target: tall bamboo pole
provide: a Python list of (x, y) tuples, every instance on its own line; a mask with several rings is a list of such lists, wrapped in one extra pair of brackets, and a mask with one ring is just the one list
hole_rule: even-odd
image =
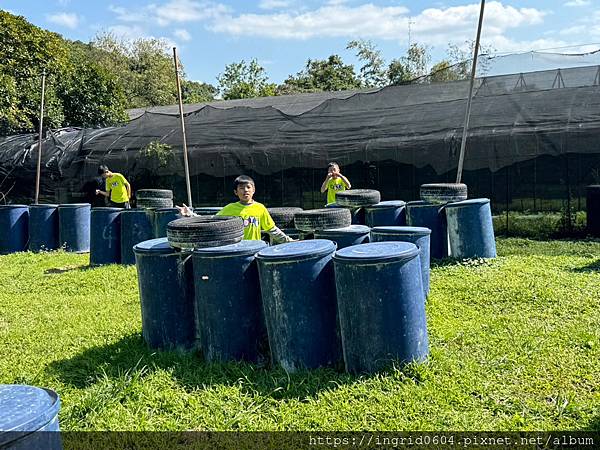
[(39, 198), (40, 181), (41, 171), (42, 147), (43, 116), (44, 114), (45, 88), (46, 73), (44, 68), (42, 75), (41, 94), (39, 125), (38, 152), (38, 157), (37, 161), (36, 174), (35, 199), (35, 204), (38, 204)]
[(467, 137), (471, 111), (472, 100), (472, 96), (476, 71), (478, 55), (482, 25), (484, 13), (485, 0), (481, 0), (480, 12), (473, 59), (467, 104), (464, 121), (463, 132), (461, 143), (460, 153), (457, 173), (456, 184), (461, 182), (463, 168)]
[(178, 66), (178, 61), (176, 47), (173, 47), (173, 53), (176, 79), (178, 96), (179, 108), (183, 142), (184, 165), (186, 184), (188, 200), (188, 205), (190, 208), (193, 207), (192, 199), (191, 186), (189, 172), (188, 154), (187, 147), (185, 127), (184, 114), (183, 109), (182, 96), (179, 73)]

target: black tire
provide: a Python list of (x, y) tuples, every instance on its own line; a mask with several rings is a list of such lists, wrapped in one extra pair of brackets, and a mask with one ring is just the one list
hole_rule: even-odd
[(355, 189), (351, 190), (347, 190), (336, 193), (336, 204), (343, 207), (360, 207), (373, 205), (380, 202), (381, 198), (380, 192), (376, 190), (366, 189)]
[(168, 198), (137, 198), (136, 202), (136, 206), (140, 208), (173, 208), (173, 200)]
[(423, 184), (420, 188), (420, 194), (421, 200), (436, 204), (442, 204), (452, 202), (462, 201), (467, 199), (467, 185), (460, 183), (436, 183), (432, 184)]
[(197, 248), (231, 244), (242, 241), (244, 228), (242, 219), (238, 217), (217, 216), (219, 217), (197, 216), (199, 217), (186, 217), (169, 222), (167, 226), (167, 237), (171, 246), (179, 248)]
[(141, 189), (136, 192), (136, 199), (145, 198), (158, 198), (173, 199), (173, 193), (171, 190), (161, 189)]
[(268, 211), (274, 222), (276, 226), (282, 229), (285, 228), (294, 228), (294, 215), (299, 212), (303, 211), (303, 209), (298, 207), (276, 207), (274, 208), (268, 208)]
[(327, 229), (347, 227), (351, 225), (351, 213), (348, 209), (342, 208), (328, 208), (324, 209), (321, 209), (302, 211), (295, 214), (294, 219), (295, 228), (301, 231), (310, 232)]

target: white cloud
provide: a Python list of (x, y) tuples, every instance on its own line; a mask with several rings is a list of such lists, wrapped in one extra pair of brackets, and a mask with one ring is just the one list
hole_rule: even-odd
[(291, 0), (261, 0), (259, 3), (259, 8), (268, 10), (275, 9), (279, 9), (284, 8), (289, 6), (294, 2)]
[(58, 2), (61, 6), (65, 6), (69, 4), (70, 2), (70, 0), (58, 0)]
[[(213, 31), (239, 36), (257, 36), (283, 39), (304, 39), (320, 37), (374, 38), (406, 41), (408, 30), (409, 10), (402, 6), (377, 6), (371, 3), (355, 6), (348, 6), (342, 2), (336, 0), (315, 10), (299, 13), (286, 12), (267, 14), (242, 14), (235, 16), (224, 14), (217, 16), (210, 27)], [(463, 41), (474, 37), (479, 11), (479, 3), (443, 8), (428, 8), (415, 15), (410, 16), (412, 33), (415, 40), (426, 41), (429, 45), (445, 44), (450, 41)], [(491, 1), (486, 8), (484, 34), (491, 38), (503, 34), (507, 29), (542, 23), (546, 12), (533, 8), (516, 8), (498, 1)]]
[(183, 41), (190, 41), (192, 38), (190, 34), (187, 30), (183, 29), (178, 29), (173, 32), (174, 36)]
[(589, 0), (572, 0), (565, 3), (564, 6), (571, 7), (587, 6), (591, 4), (591, 1)]
[(231, 10), (228, 6), (208, 1), (182, 0), (170, 0), (163, 4), (152, 3), (140, 9), (130, 10), (119, 6), (109, 5), (108, 9), (116, 15), (117, 20), (124, 22), (154, 23), (164, 27), (174, 23), (197, 22), (215, 18), (223, 14), (229, 13)]
[(77, 28), (80, 22), (80, 18), (76, 14), (72, 13), (58, 13), (54, 14), (46, 15), (46, 20), (51, 23), (68, 28), (73, 29)]

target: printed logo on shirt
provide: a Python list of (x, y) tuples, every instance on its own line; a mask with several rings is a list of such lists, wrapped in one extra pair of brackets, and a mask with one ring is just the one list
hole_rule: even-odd
[(260, 223), (259, 219), (251, 216), (246, 219), (244, 219), (244, 227), (250, 226), (254, 226), (259, 227)]
[(334, 190), (338, 191), (343, 190), (344, 190), (345, 186), (342, 184), (335, 184), (334, 186)]
[(119, 186), (119, 183), (118, 182), (114, 182), (110, 185), (114, 188), (115, 188)]

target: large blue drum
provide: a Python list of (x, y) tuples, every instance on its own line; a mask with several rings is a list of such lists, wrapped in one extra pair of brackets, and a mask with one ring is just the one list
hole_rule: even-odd
[(430, 250), (432, 259), (442, 259), (448, 257), (448, 242), (446, 218), (443, 205), (437, 205), (421, 201), (412, 201), (407, 203), (406, 209), (407, 223), (409, 226), (430, 228), (431, 232)]
[(117, 264), (121, 262), (121, 213), (124, 209), (111, 207), (100, 207), (91, 209), (91, 228), (90, 251), (90, 265)]
[(429, 293), (430, 281), (430, 238), (431, 230), (424, 227), (398, 227), (391, 226), (387, 227), (376, 227), (371, 230), (371, 242), (396, 241), (410, 242), (416, 245), (420, 251), (419, 260), (420, 260), (424, 291), (425, 297)]
[(496, 247), (489, 199), (482, 198), (480, 199), (473, 199), (447, 204), (445, 208), (448, 226), (448, 230), (451, 254), (453, 258), (465, 259), (476, 258), (496, 258)]
[(131, 264), (135, 264), (135, 256), (132, 248), (137, 244), (144, 241), (154, 239), (154, 213), (151, 209), (139, 209), (124, 209), (121, 213), (121, 263), (126, 265)]
[(314, 233), (314, 239), (327, 239), (336, 243), (338, 249), (369, 242), (369, 237), (370, 229), (368, 226), (360, 225), (351, 225), (347, 227), (324, 230), (316, 231)]
[(29, 215), (29, 208), (25, 205), (0, 205), (0, 254), (5, 254), (27, 250), (28, 239)]
[(133, 249), (136, 260), (142, 317), (142, 333), (145, 340), (151, 348), (191, 350), (196, 346), (196, 330), (194, 308), (194, 290), (191, 252), (182, 252), (171, 248), (166, 238), (159, 238), (138, 243)]
[(259, 360), (260, 352), (266, 350), (267, 336), (262, 307), (257, 265), (255, 259), (256, 253), (268, 246), (264, 241), (244, 240), (238, 243), (225, 246), (196, 249), (193, 253), (193, 263), (195, 294), (195, 306), (200, 343), (204, 357), (208, 361), (245, 360), (255, 362)]
[(157, 238), (166, 237), (167, 235), (166, 228), (167, 230), (167, 224), (172, 221), (182, 217), (179, 213), (178, 208), (160, 208), (155, 210), (154, 211), (154, 237)]
[(60, 401), (58, 395), (53, 390), (24, 385), (12, 385), (0, 384), (0, 448), (8, 450), (22, 450), (37, 449), (58, 450), (63, 449), (59, 430), (58, 414), (60, 409)]
[(365, 213), (365, 224), (370, 227), (383, 226), (401, 226), (406, 225), (406, 202), (399, 200), (394, 200), (390, 201), (384, 201), (370, 206), (364, 207)]
[(414, 244), (403, 242), (378, 242), (349, 247), (336, 252), (334, 257), (337, 299), (343, 351), (346, 370), (350, 372), (373, 372), (381, 369), (395, 360), (405, 363), (424, 360), (428, 354), (428, 338), (422, 280), (418, 256), (420, 251)]
[(80, 253), (89, 252), (90, 246), (91, 205), (88, 203), (76, 203), (74, 204), (62, 204), (58, 206), (59, 216), (59, 240), (60, 246), (65, 248), (66, 251)]
[(257, 255), (262, 298), (272, 360), (289, 372), (304, 368), (313, 368), (336, 364), (341, 360), (341, 350), (337, 325), (337, 317), (332, 257), (336, 247), (332, 241), (319, 239), (287, 243), (266, 248), (260, 251)]
[(33, 252), (56, 250), (59, 246), (59, 228), (58, 205), (52, 204), (35, 204), (29, 206), (29, 250)]

